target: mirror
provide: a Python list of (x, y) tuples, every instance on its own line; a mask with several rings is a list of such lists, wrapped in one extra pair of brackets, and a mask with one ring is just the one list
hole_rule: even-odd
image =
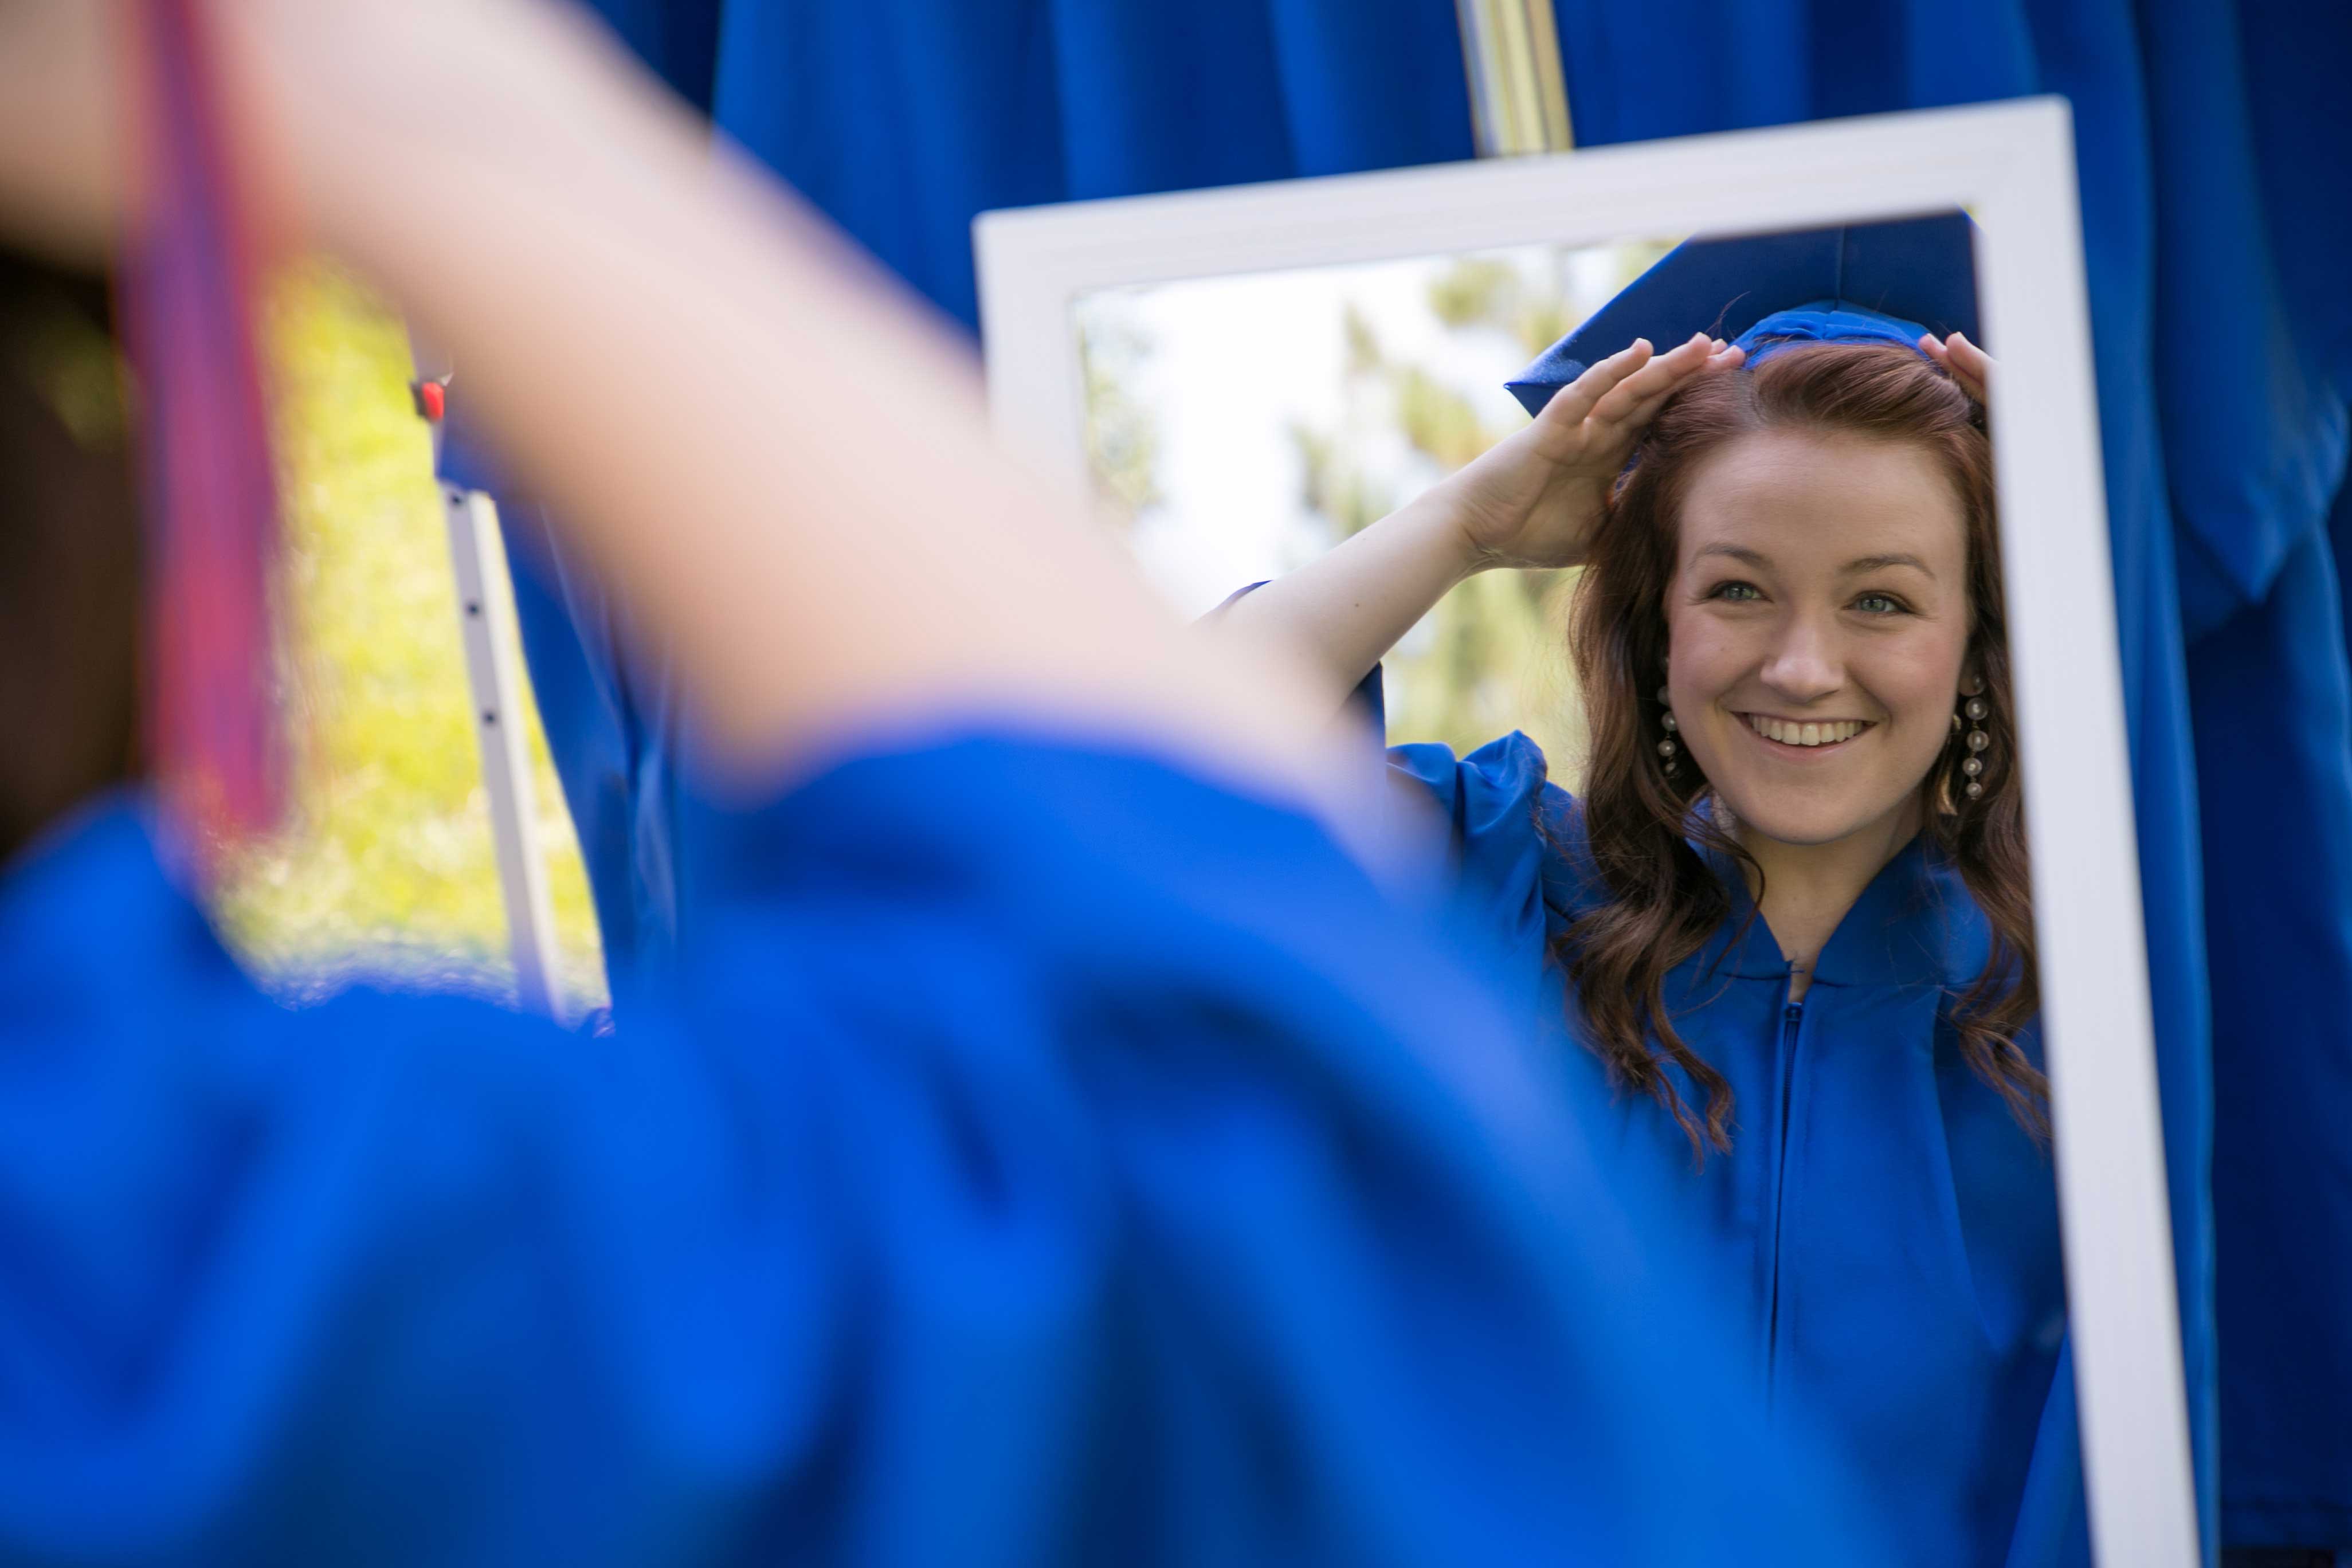
[[(1149, 576), (1188, 615), (1269, 577), (1229, 618), (1293, 616), (1321, 580), (1324, 608), (1372, 602), (1336, 562), (1405, 559), (1412, 546), (1349, 547), (1528, 424), (1504, 384), (1615, 300), (1681, 238), (1859, 232), (1923, 214), (1973, 214), (1973, 257), (1957, 263), (1999, 363), (1983, 414), (1918, 350), (1884, 342), (1879, 383), (1924, 380), (1969, 428), (1889, 441), (1805, 414), (1857, 393), (1851, 343), (1789, 346), (1785, 324), (1722, 372), (1758, 389), (1712, 447), (1689, 417), (1643, 448), (1607, 526), (1630, 529), (1643, 484), (1671, 557), (1650, 572), (1605, 541), (1577, 557), (1618, 598), (1579, 612), (1577, 572), (1486, 571), (1402, 616), (1385, 669), (1386, 727), (1402, 767), (1434, 790), (1456, 828), (1526, 838), (1459, 858), (1465, 886), (1485, 875), (1503, 956), (1559, 982), (1566, 1031), (1610, 1084), (1625, 1147), (1685, 1155), (1670, 1189), (1771, 1401), (1824, 1427), (1927, 1559), (1998, 1560), (2072, 1487), (2074, 1376), (2093, 1525), (2102, 1562), (2190, 1564), (2197, 1553), (2076, 218), (2064, 106), (2042, 100), (1464, 166), (984, 216), (977, 230), (992, 400), (1003, 429), (1095, 489)], [(1736, 280), (1657, 344), (1806, 305), (1887, 303), (1842, 270), (1827, 287), (1749, 301)], [(2040, 995), (2017, 1007), (2019, 966), (1983, 968), (1994, 932), (2035, 943)], [(1827, 865), (1876, 832), (1877, 848), (1826, 910)], [(1998, 495), (1971, 501), (1958, 449), (1971, 443)], [(1976, 607), (1998, 596), (2007, 636), (1986, 640)], [(1614, 879), (1591, 869), (1592, 833), (1608, 833)], [(1560, 377), (1624, 346), (1598, 339)], [(2028, 1131), (2046, 1104), (2055, 1161)], [(1470, 752), (1515, 729), (1536, 743)]]

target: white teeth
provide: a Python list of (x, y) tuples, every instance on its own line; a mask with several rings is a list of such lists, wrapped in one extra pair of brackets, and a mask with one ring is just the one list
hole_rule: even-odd
[(1746, 717), (1750, 727), (1764, 738), (1784, 744), (1805, 747), (1836, 743), (1853, 738), (1867, 727), (1864, 722), (1850, 721), (1800, 723), (1751, 715)]

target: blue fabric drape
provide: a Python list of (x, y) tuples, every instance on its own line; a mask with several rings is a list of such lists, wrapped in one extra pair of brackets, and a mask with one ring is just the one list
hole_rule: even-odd
[(2159, 320), (2179, 324), (2159, 339), (2157, 378), (2171, 496), (2182, 527), (2183, 597), (2208, 888), (2216, 1116), (2212, 1192), (2217, 1238), (2222, 1530), (2231, 1542), (2330, 1545), (2352, 1561), (2352, 1318), (2330, 1305), (2352, 1297), (2352, 1152), (2342, 1129), (2352, 1097), (2352, 1029), (2342, 1001), (2352, 975), (2352, 683), (2343, 649), (2342, 559), (2330, 545), (2352, 526), (2352, 488), (2346, 485), (2347, 395), (2352, 395), (2352, 300), (2340, 278), (2352, 179), (2352, 120), (2332, 98), (2352, 57), (2352, 16), (2342, 8), (2242, 0), (2234, 30), (2223, 7), (2184, 5), (2175, 26), (2147, 28), (2151, 73), (2166, 111), (2150, 115), (2159, 166), (2169, 172), (2157, 236)]
[[(2336, 1131), (2351, 1082), (2352, 744), (2340, 580), (2352, 525), (2326, 521), (2344, 479), (2352, 296), (2334, 277), (2352, 236), (2352, 121), (2331, 99), (2352, 56), (2352, 13), (2282, 0), (1557, 0), (1576, 136), (1583, 145), (2053, 91), (2074, 102), (2179, 1276), (2205, 1529), (2234, 1542), (2352, 1546), (2352, 1317), (2318, 1307), (2352, 1296), (2352, 1153)], [(1472, 152), (1454, 7), (1444, 0), (1196, 0), (1182, 6), (1022, 0), (602, 0), (616, 28), (719, 122), (952, 317), (974, 321), (969, 220), (990, 207), (1459, 159)], [(627, 950), (666, 944), (685, 892), (646, 884), (679, 858), (640, 839), (676, 827), (660, 757), (668, 721), (628, 690), (601, 732), (551, 736), (560, 754), (618, 756), (617, 769), (566, 768), (607, 928), (628, 911)], [(569, 628), (579, 590), (524, 614), (542, 706), (596, 720), (596, 705), (550, 700), (551, 682), (626, 684)]]

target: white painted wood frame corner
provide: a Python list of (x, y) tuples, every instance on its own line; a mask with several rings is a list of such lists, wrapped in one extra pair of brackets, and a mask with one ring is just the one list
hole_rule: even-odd
[(2063, 100), (2045, 98), (1506, 160), (982, 214), (974, 226), (990, 400), (1000, 432), (1065, 475), (1085, 481), (1083, 384), (1072, 308), (1078, 299), (1107, 288), (1543, 244), (1582, 245), (1631, 237), (1798, 228), (1968, 208), (1977, 217), (1979, 313), (2002, 372), (1992, 411), (2042, 978), (2068, 1294), (2092, 1529), (2098, 1561), (2116, 1568), (2191, 1568), (2200, 1561), (2190, 1462), (2070, 116)]

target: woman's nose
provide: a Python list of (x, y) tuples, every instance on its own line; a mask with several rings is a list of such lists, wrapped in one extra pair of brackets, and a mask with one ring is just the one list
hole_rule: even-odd
[(1761, 669), (1762, 680), (1775, 694), (1794, 705), (1812, 703), (1832, 695), (1843, 685), (1843, 660), (1838, 654), (1834, 634), (1807, 617), (1798, 617), (1787, 625)]

